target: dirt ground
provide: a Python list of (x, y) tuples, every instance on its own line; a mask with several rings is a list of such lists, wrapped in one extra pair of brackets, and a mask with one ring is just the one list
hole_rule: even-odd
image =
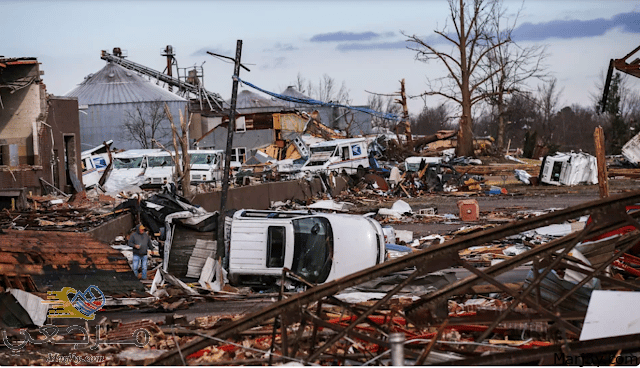
[[(448, 194), (437, 194), (424, 196), (416, 198), (401, 198), (410, 205), (414, 213), (423, 208), (435, 207), (439, 215), (450, 214), (459, 215), (457, 201), (464, 199), (477, 199), (481, 215), (479, 221), (465, 223), (458, 220), (434, 223), (405, 223), (399, 222), (389, 224), (397, 230), (409, 230), (414, 232), (414, 238), (431, 234), (443, 234), (457, 230), (462, 226), (469, 225), (484, 224), (488, 222), (482, 216), (492, 211), (499, 211), (507, 215), (522, 211), (548, 210), (552, 208), (561, 209), (600, 199), (598, 185), (585, 185), (569, 187), (512, 185), (506, 185), (507, 195), (482, 195), (460, 196)], [(610, 195), (634, 190), (640, 190), (640, 181), (628, 179), (610, 180)], [(383, 207), (390, 207), (395, 202), (389, 202)], [(373, 210), (373, 208), (367, 208), (363, 210)]]

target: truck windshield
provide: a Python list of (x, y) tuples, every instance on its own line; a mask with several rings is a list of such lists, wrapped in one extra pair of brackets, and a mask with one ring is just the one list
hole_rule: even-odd
[(149, 167), (165, 167), (174, 166), (174, 162), (171, 156), (149, 156), (148, 159), (148, 163)]
[(218, 162), (215, 155), (210, 153), (198, 153), (196, 154), (191, 154), (190, 156), (191, 164), (203, 164), (212, 165)]
[(312, 283), (322, 283), (327, 279), (332, 266), (333, 248), (333, 236), (331, 227), (329, 222), (326, 218), (318, 217), (310, 217), (306, 218), (293, 220), (295, 238), (292, 271), (303, 278)]
[(132, 158), (114, 158), (114, 168), (119, 169), (121, 169), (140, 168), (142, 163), (142, 157), (136, 157)]

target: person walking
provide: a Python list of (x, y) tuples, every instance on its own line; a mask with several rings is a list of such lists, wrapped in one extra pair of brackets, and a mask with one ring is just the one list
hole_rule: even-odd
[[(148, 251), (151, 247), (151, 241), (149, 235), (145, 231), (145, 227), (141, 224), (139, 224), (134, 232), (130, 235), (128, 245), (135, 249), (133, 249), (133, 271), (137, 278), (147, 279), (147, 269)], [(141, 265), (142, 269), (141, 275), (139, 275), (138, 270)]]

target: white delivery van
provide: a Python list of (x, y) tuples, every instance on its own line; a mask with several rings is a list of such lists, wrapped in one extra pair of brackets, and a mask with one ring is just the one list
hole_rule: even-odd
[[(107, 152), (104, 143), (89, 150), (81, 151), (82, 171), (82, 181), (85, 188), (90, 188), (98, 183), (103, 174), (110, 162), (109, 156)], [(111, 140), (105, 143), (109, 145), (114, 142)]]
[(357, 215), (316, 213), (303, 211), (291, 211), (285, 212), (250, 210), (240, 210), (234, 214), (231, 225), (228, 255), (229, 259), (228, 268), (230, 281), (234, 284), (272, 284), (274, 279), (281, 277), (283, 268), (287, 268), (308, 281), (317, 284), (331, 281), (383, 262), (385, 258), (384, 234), (381, 225), (375, 220)]
[(414, 156), (405, 158), (405, 171), (417, 172), (420, 168), (421, 163), (424, 161), (426, 165), (433, 164), (441, 164), (443, 160), (443, 157), (431, 157)]
[(117, 153), (113, 155), (113, 168), (105, 184), (105, 190), (108, 192), (117, 192), (131, 186), (139, 186), (143, 184), (145, 178), (144, 173), (147, 166), (147, 155), (162, 151), (158, 149), (134, 149)]
[(191, 184), (210, 183), (221, 183), (223, 172), (222, 167), (224, 164), (224, 150), (189, 150), (188, 152), (190, 156)]
[(149, 152), (147, 155), (147, 166), (144, 172), (144, 180), (143, 185), (150, 187), (159, 187), (165, 184), (173, 182), (173, 178), (175, 171), (175, 164), (173, 155), (166, 151), (158, 150), (158, 152)]
[(554, 155), (545, 157), (541, 166), (540, 179), (542, 183), (554, 185), (567, 185), (569, 186), (581, 184), (598, 184), (597, 169), (597, 161), (595, 157), (583, 152), (577, 153), (571, 152), (569, 153), (557, 153)]
[(302, 166), (301, 171), (306, 172), (314, 172), (323, 171), (328, 173), (333, 172), (337, 174), (344, 171), (348, 174), (352, 174), (364, 175), (365, 169), (369, 167), (368, 152), (368, 146), (366, 138), (352, 138), (350, 139), (338, 139), (314, 144), (310, 146), (310, 156), (307, 162)]

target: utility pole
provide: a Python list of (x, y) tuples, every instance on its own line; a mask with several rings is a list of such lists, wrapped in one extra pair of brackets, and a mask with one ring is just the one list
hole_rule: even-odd
[[(242, 40), (237, 40), (236, 54), (234, 59), (226, 56), (216, 54), (211, 52), (206, 52), (211, 55), (228, 59), (234, 61), (234, 70), (231, 103), (229, 117), (227, 140), (225, 154), (225, 162), (223, 175), (222, 188), (220, 203), (220, 208), (217, 232), (217, 244), (216, 253), (218, 261), (218, 265), (220, 270), (222, 269), (222, 258), (225, 254), (224, 238), (225, 216), (227, 197), (229, 187), (230, 165), (230, 160), (232, 149), (233, 137), (235, 129), (236, 112), (236, 108), (238, 88), (238, 79), (241, 66), (248, 71), (250, 70), (241, 64)], [(216, 277), (222, 287), (221, 271)]]

